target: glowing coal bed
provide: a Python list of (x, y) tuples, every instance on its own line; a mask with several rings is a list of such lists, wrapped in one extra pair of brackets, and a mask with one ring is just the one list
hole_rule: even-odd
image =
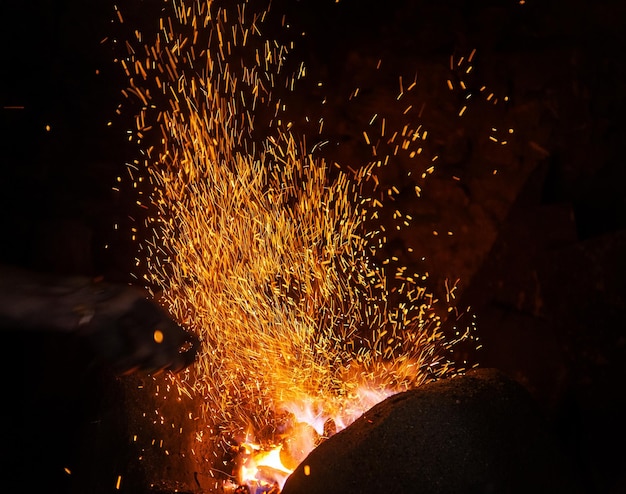
[(298, 404), (290, 404), (284, 413), (276, 435), (282, 439), (278, 445), (263, 445), (245, 440), (241, 444), (233, 446), (235, 452), (233, 462), (233, 478), (224, 481), (223, 485), (225, 492), (246, 492), (257, 493), (270, 492), (274, 494), (280, 492), (289, 476), (311, 451), (325, 440), (346, 427), (372, 406), (388, 397), (391, 394), (380, 391), (360, 390), (359, 408), (354, 408), (344, 415), (331, 418), (324, 415), (324, 410), (310, 402)]

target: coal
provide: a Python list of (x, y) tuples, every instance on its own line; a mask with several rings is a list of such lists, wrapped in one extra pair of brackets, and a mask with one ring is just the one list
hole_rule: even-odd
[(427, 494), (444, 493), (513, 493), (543, 492), (572, 494), (580, 491), (573, 472), (549, 424), (527, 390), (520, 384), (496, 369), (475, 369), (463, 375), (426, 384), (416, 389), (394, 395), (370, 409), (351, 425), (328, 439), (311, 452), (288, 479), (282, 494), (326, 494), (343, 493), (374, 494), (394, 492)]

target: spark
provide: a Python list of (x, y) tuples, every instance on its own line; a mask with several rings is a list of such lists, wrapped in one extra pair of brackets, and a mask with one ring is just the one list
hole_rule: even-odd
[[(385, 186), (385, 194), (372, 195), (380, 186), (374, 170), (387, 164), (400, 148), (419, 158), (422, 148), (410, 150), (411, 142), (426, 140), (427, 131), (410, 123), (395, 132), (382, 116), (381, 136), (393, 132), (389, 145), (402, 135), (404, 139), (391, 154), (347, 170), (318, 156), (323, 144), (318, 143), (309, 151), (304, 140), (295, 133), (287, 104), (280, 99), (281, 90), (295, 91), (307, 72), (301, 62), (288, 70), (291, 43), (283, 44), (262, 34), (267, 12), (252, 12), (245, 0), (235, 10), (217, 6), (211, 1), (165, 3), (154, 38), (133, 28), (119, 61), (129, 80), (123, 94), (137, 111), (128, 139), (142, 148), (144, 161), (127, 167), (133, 190), (141, 197), (136, 206), (148, 210), (145, 226), (131, 235), (139, 240), (137, 279), (144, 279), (173, 317), (200, 336), (203, 346), (196, 365), (180, 377), (171, 377), (179, 394), (202, 398), (201, 420), (224, 436), (235, 436), (252, 427), (257, 435), (264, 430), (277, 430), (286, 404), (305, 401), (319, 408), (322, 415), (346, 424), (353, 420), (364, 389), (396, 393), (457, 372), (447, 353), (458, 340), (445, 338), (435, 297), (418, 284), (426, 275), (407, 276), (397, 257), (377, 261), (376, 255), (386, 243), (384, 225), (372, 226), (371, 220), (383, 215), (386, 202), (401, 193), (396, 185)], [(412, 217), (397, 210), (393, 214), (408, 228)], [(436, 156), (427, 163), (423, 176), (433, 173)], [(363, 136), (368, 145), (375, 141), (364, 129)], [(405, 94), (401, 76), (398, 100)], [(115, 8), (119, 23), (124, 22), (120, 10)], [(321, 134), (324, 120), (320, 117), (317, 130)], [(396, 266), (392, 275), (385, 266)], [(423, 189), (415, 185), (417, 197)], [(164, 335), (155, 333), (155, 342)]]

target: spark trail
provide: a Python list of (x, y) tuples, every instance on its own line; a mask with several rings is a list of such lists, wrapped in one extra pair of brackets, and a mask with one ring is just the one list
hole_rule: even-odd
[[(203, 419), (225, 435), (236, 435), (251, 427), (261, 441), (261, 431), (277, 431), (281, 413), (295, 403), (309, 403), (322, 415), (344, 427), (364, 409), (364, 389), (391, 394), (458, 371), (446, 352), (455, 342), (445, 338), (433, 296), (402, 268), (390, 275), (374, 256), (385, 240), (380, 230), (371, 228), (371, 220), (384, 205), (370, 194), (376, 184), (375, 172), (380, 160), (347, 170), (312, 155), (303, 138), (295, 133), (280, 95), (295, 90), (306, 69), (289, 61), (291, 46), (262, 35), (267, 9), (256, 10), (245, 0), (234, 6), (198, 1), (164, 2), (158, 25), (150, 35), (134, 30), (125, 45), (126, 52), (119, 60), (129, 79), (125, 94), (136, 113), (131, 139), (141, 146), (144, 161), (135, 167), (146, 175), (138, 204), (148, 212), (139, 256), (146, 286), (162, 291), (162, 301), (174, 317), (200, 335), (204, 346), (196, 366), (176, 382), (181, 392), (203, 399)], [(125, 16), (118, 10), (118, 19), (123, 26)]]

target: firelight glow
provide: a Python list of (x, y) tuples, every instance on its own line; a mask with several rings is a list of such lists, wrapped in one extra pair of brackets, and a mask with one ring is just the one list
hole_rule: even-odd
[[(385, 228), (370, 228), (397, 189), (380, 187), (375, 171), (390, 160), (379, 155), (369, 163), (347, 166), (326, 161), (307, 148), (306, 139), (296, 133), (282, 94), (297, 91), (299, 81), (306, 76), (305, 66), (289, 60), (291, 45), (263, 35), (267, 11), (254, 11), (246, 0), (227, 8), (215, 1), (163, 1), (162, 16), (151, 37), (134, 29), (125, 44), (127, 52), (118, 60), (128, 76), (129, 86), (123, 93), (137, 112), (129, 139), (141, 147), (144, 161), (129, 165), (129, 173), (139, 192), (137, 203), (147, 214), (137, 263), (148, 288), (162, 292), (162, 302), (176, 319), (200, 336), (203, 346), (197, 364), (175, 380), (179, 392), (203, 399), (202, 420), (221, 437), (243, 437), (249, 429), (260, 451), (272, 451), (283, 459), (279, 483), (326, 436), (351, 424), (360, 414), (389, 395), (460, 371), (448, 356), (448, 350), (468, 333), (453, 340), (445, 337), (436, 299), (420, 284), (424, 276), (399, 267), (392, 273), (375, 257), (387, 240)], [(402, 149), (417, 155), (411, 147), (427, 134), (419, 126), (402, 130)], [(381, 135), (400, 136), (382, 119)], [(432, 159), (423, 165), (423, 173), (432, 173)], [(397, 210), (393, 215), (406, 224), (408, 218)], [(370, 128), (364, 135), (368, 143), (375, 138)], [(240, 470), (243, 480), (257, 473)], [(262, 461), (256, 456), (253, 468), (257, 470)], [(123, 13), (117, 10), (117, 19), (124, 25)]]

